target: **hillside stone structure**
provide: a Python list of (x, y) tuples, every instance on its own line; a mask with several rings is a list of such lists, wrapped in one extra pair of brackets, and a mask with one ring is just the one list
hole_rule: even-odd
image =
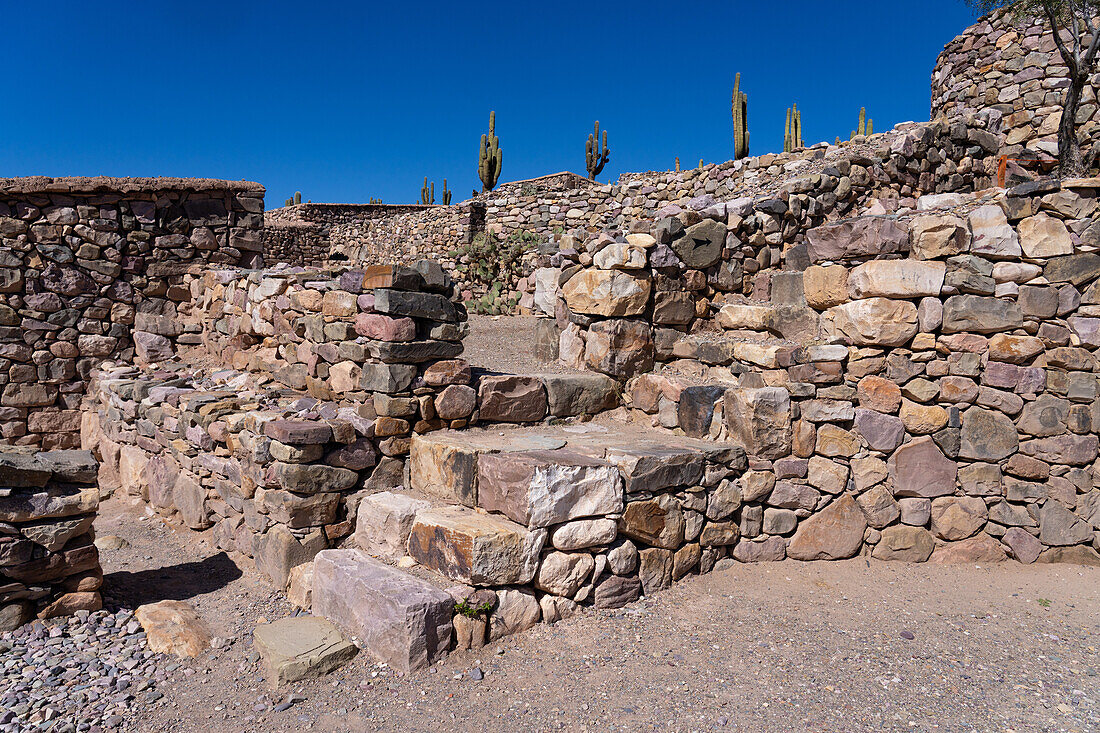
[[(1061, 100), (1068, 84), (1067, 71), (1047, 22), (1037, 18), (1016, 19), (1011, 9), (1001, 9), (986, 15), (948, 44), (939, 56), (932, 77), (931, 119), (957, 117), (968, 112), (990, 110), (1000, 115), (1006, 136), (1003, 154), (1013, 158), (1057, 157), (1057, 133), (1061, 115)], [(1084, 89), (1076, 120), (1086, 157), (1100, 135), (1100, 110), (1096, 93), (1098, 76), (1094, 74)]]

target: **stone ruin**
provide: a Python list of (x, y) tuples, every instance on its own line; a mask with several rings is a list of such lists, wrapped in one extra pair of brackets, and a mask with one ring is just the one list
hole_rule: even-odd
[[(131, 495), (244, 556), (295, 604), (333, 622), (379, 659), (402, 671), (422, 669), (455, 647), (468, 649), (585, 608), (617, 608), (683, 578), (740, 562), (870, 558), (915, 562), (1100, 562), (1097, 382), (1100, 335), (1100, 180), (1014, 180), (1010, 188), (995, 188), (998, 159), (1011, 143), (999, 110), (985, 108), (831, 146), (757, 158), (585, 193), (591, 208), (569, 205), (564, 219), (584, 222), (531, 254), (522, 307), (541, 316), (534, 350), (574, 371), (554, 374), (501, 374), (473, 368), (461, 358), (469, 323), (453, 261), (425, 259), (421, 242), (389, 239), (390, 263), (373, 262), (371, 239), (316, 267), (260, 267), (265, 254), (293, 251), (293, 227), (264, 227), (262, 187), (250, 183), (122, 179), (20, 179), (1, 182), (0, 433), (10, 446), (0, 458), (0, 555), (4, 577), (0, 614), (6, 625), (98, 604), (99, 575), (88, 528), (101, 491)], [(544, 189), (522, 204), (542, 212)], [(398, 213), (429, 221), (438, 208)], [(461, 222), (440, 237), (464, 236)]]

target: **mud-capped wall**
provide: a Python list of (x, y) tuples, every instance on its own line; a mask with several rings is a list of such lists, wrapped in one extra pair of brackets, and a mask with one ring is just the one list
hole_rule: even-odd
[(187, 270), (209, 264), (253, 266), (261, 261), (259, 231), (262, 225), (264, 188), (258, 184), (202, 179), (90, 178), (0, 178), (0, 442), (55, 448), (73, 448), (79, 443), (79, 404), (92, 369), (106, 358), (139, 359), (169, 353), (175, 340), (189, 340), (175, 321), (179, 305), (191, 297), (180, 285)]
[[(1057, 156), (1057, 131), (1061, 116), (1061, 99), (1068, 84), (1067, 71), (1048, 25), (1037, 19), (1017, 19), (1009, 10), (999, 10), (985, 16), (949, 43), (939, 57), (932, 78), (931, 118), (954, 117), (969, 111), (988, 109), (1001, 114), (1006, 135), (1004, 154), (1013, 157), (1040, 154), (1044, 157)], [(1081, 140), (1090, 147), (1100, 135), (1100, 110), (1096, 97), (1096, 74), (1084, 91), (1076, 119)]]

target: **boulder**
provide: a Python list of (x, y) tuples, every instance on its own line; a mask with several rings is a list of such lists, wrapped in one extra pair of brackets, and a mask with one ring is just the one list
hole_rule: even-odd
[(583, 415), (592, 415), (612, 409), (618, 405), (618, 383), (609, 377), (601, 374), (548, 374), (539, 376), (546, 389), (549, 414), (558, 417), (567, 417)]
[(867, 525), (864, 515), (856, 502), (851, 496), (844, 494), (824, 509), (802, 521), (787, 548), (787, 556), (799, 560), (833, 560), (851, 557), (859, 551)]
[(1018, 228), (1020, 243), (1024, 256), (1030, 258), (1043, 258), (1069, 255), (1073, 253), (1073, 243), (1070, 235), (1064, 223), (1042, 212), (1033, 216), (1026, 218), (1019, 223)]
[(792, 447), (792, 429), (790, 396), (786, 389), (780, 387), (735, 388), (725, 392), (724, 400), (724, 414), (730, 433), (730, 440), (740, 445), (751, 455), (766, 459), (776, 459), (790, 454)]
[(1021, 257), (1022, 251), (1017, 233), (1009, 223), (1002, 207), (994, 204), (987, 204), (977, 208), (969, 213), (968, 219), (972, 237), (970, 253), (992, 259), (1008, 259)]
[(211, 631), (206, 623), (196, 612), (192, 605), (183, 601), (173, 600), (166, 600), (154, 603), (142, 605), (137, 608), (134, 615), (144, 630), (149, 648), (152, 652), (172, 654), (178, 657), (196, 657), (210, 648), (212, 637)]
[(885, 528), (872, 553), (872, 557), (881, 560), (911, 562), (924, 562), (928, 560), (935, 547), (935, 542), (932, 533), (922, 527), (899, 525)]
[(547, 396), (542, 381), (535, 377), (511, 375), (484, 376), (479, 383), (479, 415), (482, 420), (500, 422), (533, 422), (541, 420), (547, 413)]
[(655, 357), (652, 326), (642, 321), (615, 319), (593, 323), (587, 334), (584, 352), (585, 364), (591, 369), (619, 379), (626, 379), (636, 374), (651, 371)]
[(938, 296), (943, 286), (946, 269), (945, 262), (908, 260), (881, 260), (868, 262), (853, 268), (848, 277), (849, 294), (853, 300), (879, 296), (891, 298), (911, 298), (925, 296)]
[(1016, 451), (1019, 445), (1018, 433), (1011, 419), (999, 412), (975, 406), (968, 409), (962, 414), (961, 440), (959, 454), (961, 458), (978, 461), (997, 461), (1010, 455)]
[(947, 334), (968, 332), (985, 334), (1011, 330), (1021, 327), (1023, 323), (1023, 316), (1016, 302), (1005, 299), (972, 295), (956, 295), (948, 298), (944, 304), (942, 331)]
[(407, 554), (407, 542), (417, 513), (431, 508), (431, 503), (404, 495), (383, 491), (363, 498), (359, 504), (356, 516), (355, 540), (358, 546), (366, 552), (375, 556), (397, 560)]
[(946, 457), (931, 437), (920, 437), (896, 449), (887, 462), (890, 477), (893, 481), (895, 495), (901, 497), (915, 497), (930, 498), (954, 493), (957, 470), (957, 464)]
[(526, 526), (547, 527), (577, 518), (617, 513), (622, 510), (623, 498), (622, 481), (615, 467), (572, 450), (564, 449), (552, 451), (516, 451), (481, 455), (478, 459), (478, 505), (490, 511), (498, 512)]
[(934, 499), (931, 505), (931, 526), (933, 534), (940, 539), (948, 541), (962, 540), (975, 534), (985, 525), (988, 513), (985, 502), (981, 498), (973, 497), (941, 496)]
[(704, 270), (718, 263), (721, 258), (726, 239), (727, 231), (725, 224), (712, 219), (705, 219), (686, 228), (683, 235), (670, 243), (671, 247), (686, 266), (691, 269)]
[(928, 561), (937, 564), (977, 563), (999, 563), (1007, 560), (1007, 554), (999, 541), (980, 531), (977, 535), (957, 542), (949, 542), (936, 547)]
[(421, 511), (416, 514), (408, 541), (408, 554), (421, 564), (455, 581), (477, 586), (488, 586), (529, 583), (534, 577), (541, 551), (546, 539), (546, 530), (531, 531), (498, 515), (479, 514), (463, 507), (452, 506)]
[(824, 225), (810, 229), (806, 235), (809, 256), (812, 263), (903, 252), (908, 248), (908, 233), (896, 219), (885, 217), (862, 217), (834, 224)]
[(970, 233), (962, 219), (949, 214), (932, 214), (915, 217), (910, 223), (909, 231), (912, 257), (921, 260), (928, 260), (960, 254), (967, 251), (970, 245)]

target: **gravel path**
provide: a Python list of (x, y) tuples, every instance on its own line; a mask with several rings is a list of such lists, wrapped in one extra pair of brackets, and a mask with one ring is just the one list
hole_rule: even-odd
[(226, 640), (223, 647), (179, 666), (156, 688), (165, 698), (128, 714), (120, 727), (128, 730), (178, 732), (443, 730), (698, 731), (1094, 731), (1100, 728), (1100, 569), (1069, 566), (917, 566), (856, 560), (838, 563), (745, 565), (679, 583), (671, 590), (617, 611), (593, 612), (550, 626), (541, 626), (476, 652), (456, 653), (431, 670), (403, 678), (362, 654), (333, 675), (271, 692), (261, 679), (249, 636), (254, 625), (292, 613), (290, 607), (259, 578), (247, 558), (217, 555), (192, 533), (166, 527), (157, 519), (138, 522), (142, 510), (113, 500), (104, 505), (108, 527), (131, 540), (132, 547), (105, 554), (110, 579), (150, 583), (160, 596), (167, 588), (188, 599)]

